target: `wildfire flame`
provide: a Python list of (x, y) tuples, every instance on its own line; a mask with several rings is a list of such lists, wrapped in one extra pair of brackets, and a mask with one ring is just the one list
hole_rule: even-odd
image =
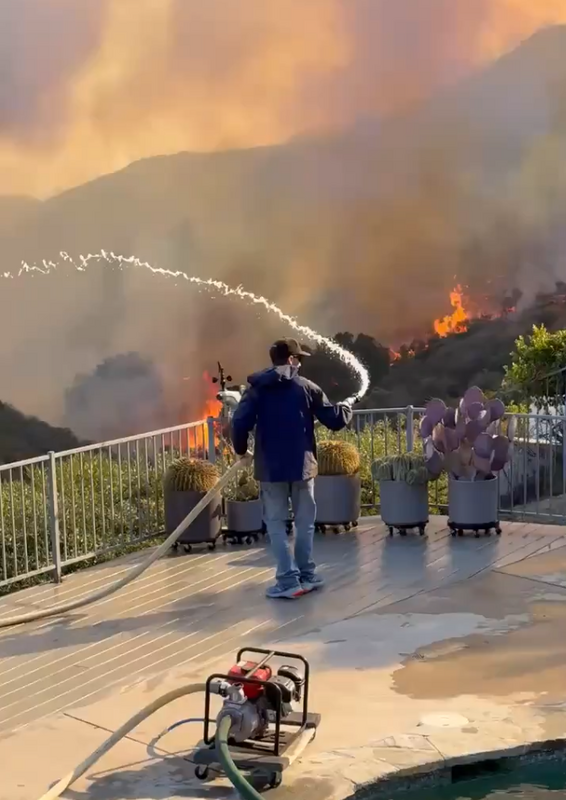
[(464, 306), (464, 293), (461, 285), (457, 285), (450, 293), (450, 302), (453, 309), (453, 313), (444, 317), (434, 321), (434, 330), (439, 337), (444, 338), (453, 333), (460, 333), (467, 330), (470, 317)]
[[(221, 402), (216, 399), (216, 391), (210, 375), (206, 370), (201, 376), (209, 396), (205, 401), (197, 417), (199, 420), (208, 420), (209, 417), (218, 418), (222, 408)], [(209, 436), (208, 423), (200, 427), (189, 431), (189, 446), (193, 449), (197, 450), (200, 448), (208, 449), (209, 443)], [(220, 441), (219, 432), (215, 430), (215, 444), (219, 445)]]

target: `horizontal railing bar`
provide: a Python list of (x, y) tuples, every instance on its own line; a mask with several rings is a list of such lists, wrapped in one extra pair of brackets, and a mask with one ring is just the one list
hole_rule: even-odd
[(135, 436), (125, 437), (118, 439), (96, 443), (82, 447), (69, 450), (56, 452), (54, 457), (59, 458), (84, 453), (128, 443), (141, 442), (152, 437), (160, 436), (196, 428), (206, 424), (208, 420), (204, 419), (199, 421), (168, 428), (153, 431), (140, 434)]
[(38, 464), (45, 463), (49, 460), (49, 456), (45, 455), (44, 456), (40, 456), (29, 459), (16, 462), (12, 462), (4, 465), (0, 465), (0, 472), (5, 471), (12, 469), (17, 469), (21, 467), (32, 466)]
[(22, 573), (7, 579), (0, 582), (0, 587), (4, 587), (16, 583), (54, 571), (54, 566), (52, 564), (28, 572)]

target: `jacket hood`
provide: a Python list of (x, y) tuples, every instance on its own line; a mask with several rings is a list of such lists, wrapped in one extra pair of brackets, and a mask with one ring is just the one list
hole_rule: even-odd
[(283, 365), (285, 366), (272, 367), (253, 374), (248, 377), (249, 384), (254, 388), (258, 388), (265, 387), (292, 380), (298, 375), (299, 371), (298, 367), (290, 365)]

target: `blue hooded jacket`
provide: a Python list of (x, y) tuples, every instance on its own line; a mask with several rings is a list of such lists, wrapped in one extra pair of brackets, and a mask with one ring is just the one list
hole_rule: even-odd
[(289, 365), (270, 368), (252, 375), (248, 379), (250, 387), (244, 394), (232, 418), (232, 441), (236, 453), (241, 456), (247, 452), (249, 437), (255, 427), (255, 478), (263, 482), (292, 482), (312, 479), (317, 475), (316, 445), (314, 431), (315, 419), (332, 431), (340, 431), (351, 421), (353, 415), (351, 407), (345, 404), (333, 405), (317, 385), (299, 375), (299, 368)]

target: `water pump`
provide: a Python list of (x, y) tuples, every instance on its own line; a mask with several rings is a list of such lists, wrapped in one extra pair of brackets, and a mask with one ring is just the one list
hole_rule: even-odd
[[(203, 746), (193, 754), (192, 759), (196, 765), (195, 776), (203, 781), (208, 778), (210, 765), (219, 763), (213, 728), (217, 730), (225, 719), (229, 719), (228, 743), (231, 755), (238, 769), (262, 773), (271, 787), (281, 784), (282, 773), (313, 738), (320, 721), (320, 715), (308, 711), (309, 667), (307, 660), (295, 654), (248, 647), (237, 654), (237, 660), (226, 675), (217, 674), (210, 676), (206, 684)], [(219, 695), (224, 701), (213, 723), (211, 716), (211, 695)], [(252, 660), (251, 655), (261, 656), (260, 660)], [(281, 662), (274, 667), (274, 661)]]

